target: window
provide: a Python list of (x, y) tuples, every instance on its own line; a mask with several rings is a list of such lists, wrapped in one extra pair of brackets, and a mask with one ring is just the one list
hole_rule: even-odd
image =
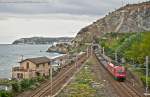
[(45, 64), (43, 64), (43, 67), (45, 67)]
[(17, 77), (18, 79), (22, 79), (23, 78), (23, 74), (21, 73), (17, 73)]
[(121, 74), (124, 72), (122, 70), (118, 70), (118, 73)]
[(39, 68), (39, 64), (37, 64), (36, 67)]
[(28, 70), (29, 68), (29, 62), (27, 62), (26, 67)]

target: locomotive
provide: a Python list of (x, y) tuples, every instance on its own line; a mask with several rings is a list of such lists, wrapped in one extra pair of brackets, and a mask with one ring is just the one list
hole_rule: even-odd
[(125, 80), (126, 76), (126, 72), (125, 67), (120, 64), (119, 64), (115, 62), (108, 62), (107, 70), (112, 74), (115, 80)]
[(125, 80), (126, 78), (126, 71), (125, 67), (121, 64), (111, 60), (110, 58), (102, 54), (96, 53), (96, 55), (100, 62), (109, 72), (114, 78), (116, 80)]

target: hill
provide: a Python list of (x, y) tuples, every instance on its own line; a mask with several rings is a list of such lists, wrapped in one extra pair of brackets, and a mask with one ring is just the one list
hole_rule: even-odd
[(33, 37), (29, 38), (22, 38), (14, 41), (12, 44), (53, 44), (55, 42), (61, 43), (65, 43), (69, 42), (74, 38), (70, 37), (61, 37), (55, 38), (41, 37)]
[(129, 4), (125, 6), (120, 8), (113, 12), (110, 12), (109, 14), (102, 18), (98, 20), (92, 24), (80, 30), (79, 32), (72, 42), (74, 47), (76, 47), (80, 46), (80, 44), (87, 42), (92, 42), (94, 38), (95, 39), (101, 37), (106, 33), (111, 33), (109, 32), (118, 33), (126, 33), (131, 32), (129, 33), (136, 32), (143, 32), (150, 31), (150, 1), (146, 2), (145, 2), (138, 4)]
[[(145, 32), (149, 32), (150, 30), (150, 1), (147, 2), (145, 2), (137, 4), (129, 4), (118, 9), (114, 11), (109, 13), (104, 17), (83, 28), (78, 32), (76, 36), (72, 41), (71, 44), (72, 42), (71, 46), (65, 46), (62, 48), (69, 49), (65, 51), (76, 52), (83, 50), (85, 50), (86, 46), (84, 43), (92, 43), (94, 39), (96, 41), (97, 39), (102, 38), (105, 34), (110, 33), (130, 33)], [(56, 51), (58, 50), (55, 50), (59, 47), (53, 47), (53, 50)], [(52, 47), (48, 48), (51, 49), (51, 48)]]

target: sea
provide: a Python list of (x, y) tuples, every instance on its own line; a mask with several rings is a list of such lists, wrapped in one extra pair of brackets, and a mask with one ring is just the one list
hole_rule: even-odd
[(3, 78), (11, 78), (12, 73), (11, 70), (12, 72), (12, 67), (19, 66), (19, 63), (17, 62), (21, 61), (22, 57), (24, 59), (28, 58), (41, 57), (45, 56), (50, 57), (54, 57), (60, 55), (59, 53), (53, 53), (55, 52), (51, 53), (45, 51), (52, 45), (46, 45), (48, 44), (44, 45), (18, 45), (4, 44), (0, 44), (0, 79)]

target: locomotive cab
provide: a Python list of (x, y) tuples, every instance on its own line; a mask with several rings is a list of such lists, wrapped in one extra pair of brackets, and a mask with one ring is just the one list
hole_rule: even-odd
[(126, 74), (126, 72), (124, 66), (120, 66), (122, 65), (119, 66), (115, 66), (114, 73), (116, 81), (117, 80), (125, 80)]

